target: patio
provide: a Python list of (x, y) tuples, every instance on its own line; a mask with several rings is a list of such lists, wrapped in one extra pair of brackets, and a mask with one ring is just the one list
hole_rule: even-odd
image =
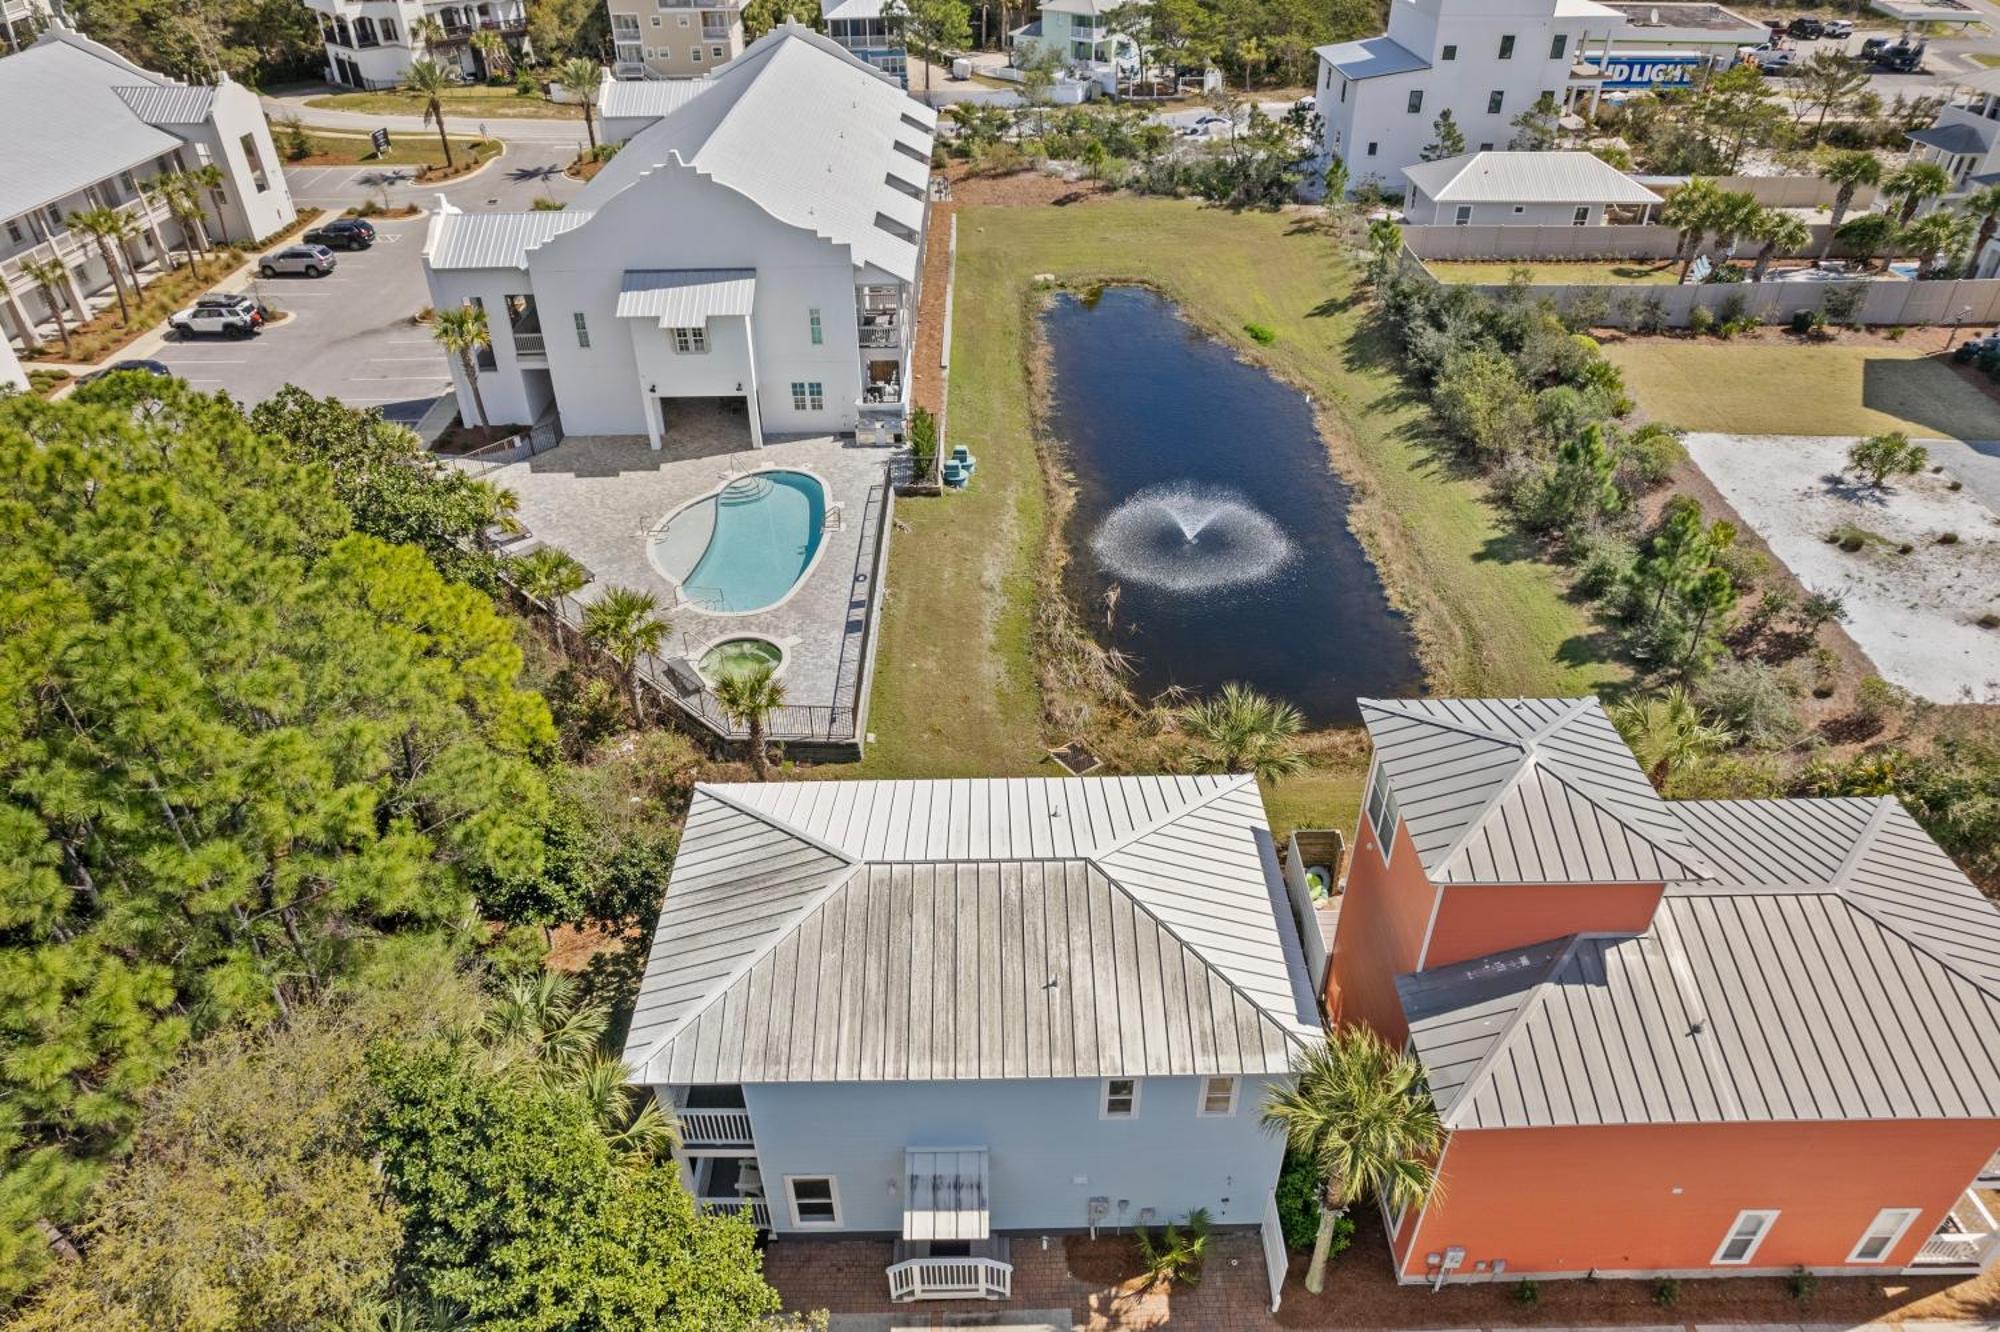
[[(659, 656), (698, 662), (705, 651), (724, 639), (752, 636), (774, 641), (785, 654), (779, 673), (790, 708), (814, 709), (816, 730), (824, 734), (829, 708), (838, 727), (853, 726), (874, 593), (873, 568), (881, 536), (881, 515), (891, 453), (830, 436), (785, 440), (754, 449), (743, 429), (719, 418), (669, 434), (667, 447), (654, 452), (643, 436), (572, 437), (540, 455), (496, 463), (452, 460), (518, 496), (520, 521), (536, 543), (562, 548), (585, 566), (593, 580), (578, 596), (586, 605), (614, 585), (653, 592), (673, 626)], [(680, 591), (648, 558), (649, 537), (667, 517), (747, 472), (780, 468), (812, 473), (826, 486), (826, 516), (820, 552), (787, 598), (760, 612), (717, 614), (681, 598)], [(773, 718), (772, 736), (781, 739), (788, 729), (783, 716)]]

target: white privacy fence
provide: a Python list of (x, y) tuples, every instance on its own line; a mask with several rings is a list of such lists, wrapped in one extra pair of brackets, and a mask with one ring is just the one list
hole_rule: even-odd
[(1287, 1274), (1289, 1257), (1285, 1243), (1274, 1191), (1265, 1200), (1260, 1233), (1271, 1297), (1270, 1311), (1275, 1313), (1280, 1305), (1283, 1285)]

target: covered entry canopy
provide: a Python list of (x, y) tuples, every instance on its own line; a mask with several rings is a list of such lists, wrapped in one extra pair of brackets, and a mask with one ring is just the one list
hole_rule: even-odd
[(616, 309), (617, 317), (656, 317), (662, 327), (700, 327), (711, 317), (726, 316), (745, 317), (752, 312), (755, 289), (755, 270), (746, 269), (625, 270)]
[(962, 1149), (910, 1149), (906, 1151), (906, 1186), (902, 1238), (915, 1241), (987, 1240), (990, 1228), (987, 1149), (983, 1148)]

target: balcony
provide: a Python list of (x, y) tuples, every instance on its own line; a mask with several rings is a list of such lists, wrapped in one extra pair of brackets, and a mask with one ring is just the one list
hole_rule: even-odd
[[(899, 1302), (910, 1302), (927, 1299), (973, 1299), (1006, 1300), (1011, 1298), (1011, 1264), (998, 1257), (925, 1257), (904, 1259), (891, 1265), (887, 1271), (891, 1300)], [(1007, 1240), (996, 1238), (978, 1247), (994, 1246), (1004, 1255), (1007, 1251)]]
[(681, 1109), (677, 1114), (684, 1146), (701, 1148), (748, 1147), (753, 1144), (751, 1121), (746, 1109), (735, 1108), (701, 1109)]
[(712, 1214), (723, 1215), (747, 1214), (756, 1228), (767, 1230), (771, 1228), (770, 1210), (767, 1201), (761, 1198), (710, 1198), (704, 1197), (696, 1200), (703, 1210)]
[(1968, 1190), (1946, 1216), (1936, 1232), (1924, 1242), (1912, 1262), (1912, 1270), (1959, 1272), (1979, 1272), (2000, 1250), (2000, 1225), (1977, 1190)]
[(864, 308), (857, 312), (859, 346), (866, 348), (893, 348), (902, 345), (902, 318), (900, 312), (894, 309), (870, 309)]

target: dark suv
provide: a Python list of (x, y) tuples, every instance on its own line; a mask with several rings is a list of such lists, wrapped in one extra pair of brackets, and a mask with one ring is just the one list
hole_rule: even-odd
[(340, 218), (306, 232), (302, 239), (305, 243), (349, 250), (358, 250), (371, 247), (376, 238), (375, 228), (367, 220), (356, 218)]
[(1807, 39), (1817, 39), (1824, 35), (1825, 23), (1819, 18), (1802, 16), (1792, 19), (1788, 26), (1788, 34), (1796, 38)]

